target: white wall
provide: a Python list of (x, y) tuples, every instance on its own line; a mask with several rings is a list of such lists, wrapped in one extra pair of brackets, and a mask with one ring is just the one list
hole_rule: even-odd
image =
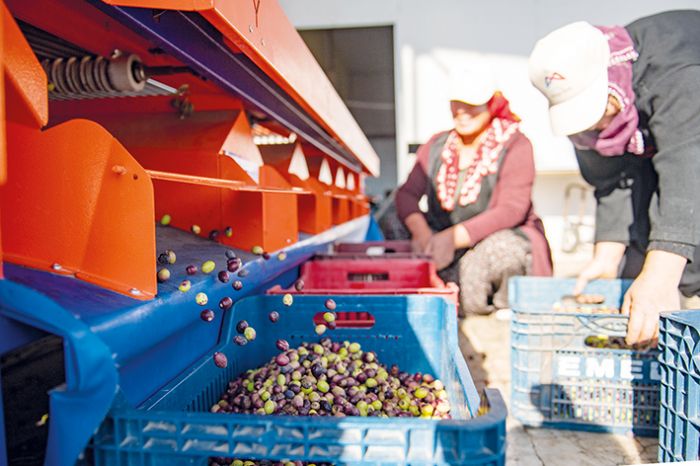
[[(700, 7), (698, 0), (492, 0), (488, 2), (472, 0), (334, 0), (279, 0), (293, 24), (302, 29), (394, 25), (394, 36), (397, 152), (396, 167), (399, 181), (403, 180), (414, 163), (406, 153), (407, 144), (424, 142), (434, 131), (449, 128), (450, 118), (445, 87), (450, 69), (471, 57), (480, 56), (489, 61), (497, 73), (498, 83), (523, 121), (523, 129), (533, 142), (538, 173), (534, 196), (536, 209), (545, 221), (551, 243), (556, 249), (562, 240), (561, 232), (566, 221), (563, 216), (564, 186), (579, 179), (572, 149), (567, 139), (554, 137), (550, 131), (546, 111), (546, 101), (529, 83), (526, 70), (527, 58), (537, 39), (559, 26), (578, 20), (585, 20), (594, 24), (623, 25), (637, 18), (665, 10)], [(586, 222), (592, 222), (593, 201), (590, 195), (587, 199)]]
[(538, 170), (570, 170), (576, 167), (569, 144), (565, 139), (553, 137), (549, 131), (544, 100), (530, 85), (526, 73), (527, 57), (537, 39), (557, 27), (576, 20), (586, 20), (595, 24), (625, 24), (637, 18), (663, 10), (699, 7), (698, 0), (588, 0), (584, 2), (567, 0), (493, 0), (489, 1), (443, 0), (353, 0), (279, 0), (294, 26), (305, 29), (366, 26), (392, 24), (394, 29), (397, 129), (398, 146), (397, 163), (399, 179), (403, 179), (410, 168), (410, 163), (404, 152), (408, 143), (423, 141), (434, 132), (450, 125), (445, 84), (450, 68), (473, 55), (485, 56), (499, 73), (499, 84), (524, 122), (524, 130), (535, 144)]

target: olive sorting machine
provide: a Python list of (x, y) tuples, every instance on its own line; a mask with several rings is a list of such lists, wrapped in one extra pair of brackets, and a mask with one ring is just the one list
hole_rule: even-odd
[[(271, 0), (0, 0), (0, 253), (0, 464), (74, 464), (115, 398), (136, 406), (216, 344), (223, 318), (215, 305), (228, 297), (234, 301), (277, 284), (289, 286), (300, 264), (335, 240), (364, 240), (370, 216), (362, 178), (379, 174), (379, 158), (277, 3)], [(200, 269), (203, 261), (214, 260), (217, 271), (227, 267), (226, 249), (233, 249), (242, 262), (228, 268), (240, 283), (237, 290)], [(202, 325), (193, 294), (205, 290), (218, 317), (209, 325)], [(156, 257), (166, 249), (176, 252), (176, 263), (157, 264)], [(255, 134), (275, 135), (277, 145), (256, 145)], [(157, 270), (167, 266), (171, 279), (158, 284)], [(183, 294), (178, 286), (189, 279), (191, 291)], [(193, 276), (185, 274), (188, 264), (200, 268)], [(254, 245), (270, 254), (251, 255)]]

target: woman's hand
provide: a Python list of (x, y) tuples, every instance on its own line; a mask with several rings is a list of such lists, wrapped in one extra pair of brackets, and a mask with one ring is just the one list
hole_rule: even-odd
[(433, 234), (432, 230), (428, 224), (422, 213), (412, 213), (403, 221), (411, 234), (411, 243), (413, 252), (420, 254), (427, 254), (427, 250), (428, 244)]
[(432, 236), (431, 232), (426, 234), (412, 236), (411, 240), (412, 252), (419, 254), (427, 254), (428, 245)]
[(432, 255), (434, 261), (436, 265), (437, 270), (442, 270), (451, 264), (454, 259), (455, 247), (454, 232), (452, 227), (433, 234), (428, 243), (425, 253)]
[(573, 293), (575, 296), (582, 292), (589, 281), (599, 278), (616, 278), (619, 266), (625, 251), (626, 247), (623, 243), (607, 242), (598, 242), (595, 246), (593, 259), (589, 262), (579, 274)]
[(654, 250), (648, 253), (642, 271), (625, 294), (621, 311), (630, 316), (627, 330), (626, 343), (630, 345), (644, 345), (657, 342), (659, 329), (659, 314), (664, 311), (680, 309), (680, 299), (678, 287), (686, 262), (684, 257), (666, 251)]

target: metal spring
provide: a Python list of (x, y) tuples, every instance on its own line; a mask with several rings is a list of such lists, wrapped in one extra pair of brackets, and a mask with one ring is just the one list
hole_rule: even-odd
[(48, 78), (51, 91), (60, 94), (72, 95), (104, 93), (141, 92), (144, 88), (147, 80), (139, 56), (133, 55), (122, 55), (110, 60), (100, 56), (91, 56), (45, 59), (41, 63)]

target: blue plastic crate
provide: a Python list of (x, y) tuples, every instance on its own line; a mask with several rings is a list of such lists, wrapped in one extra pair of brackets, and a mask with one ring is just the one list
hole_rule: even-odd
[[(555, 312), (554, 305), (573, 290), (576, 280), (526, 277), (516, 277), (509, 282), (509, 299), (513, 314), (511, 326), (511, 355), (512, 377), (511, 408), (513, 416), (526, 425), (594, 431), (629, 432), (643, 436), (657, 436), (659, 413), (659, 387), (660, 375), (657, 349), (641, 351), (623, 349), (596, 348), (586, 345), (585, 340), (589, 335), (624, 336), (628, 320), (626, 316), (615, 314), (596, 314), (565, 311)], [(600, 280), (589, 284), (584, 292), (605, 296), (605, 306), (620, 308), (624, 294), (632, 282), (620, 280)]]
[(676, 311), (661, 314), (659, 342), (661, 370), (661, 405), (659, 439), (659, 460), (663, 462), (700, 460), (700, 311)]
[[(293, 306), (285, 308), (279, 295), (249, 297), (238, 302), (226, 316), (219, 350), (227, 355), (229, 364), (226, 369), (216, 368), (209, 353), (137, 409), (115, 408), (94, 439), (94, 459), (97, 466), (176, 465), (204, 465), (208, 456), (220, 456), (256, 459), (287, 459), (353, 465), (380, 464), (503, 465), (505, 460), (505, 426), (506, 408), (497, 390), (487, 390), (480, 416), (480, 400), (458, 346), (455, 309), (442, 298), (425, 296), (334, 296), (338, 312), (370, 312), (376, 320), (373, 329), (345, 328), (327, 332), (333, 339), (358, 341), (365, 350), (373, 350), (384, 364), (398, 364), (402, 370), (434, 374), (445, 383), (455, 419), (442, 421), (402, 418), (256, 416), (231, 414), (214, 414), (207, 412), (224, 390), (227, 382), (245, 370), (261, 366), (277, 353), (274, 342), (285, 337), (293, 347), (304, 341), (319, 341), (312, 324), (313, 315), (324, 309), (325, 296), (295, 296)], [(235, 334), (235, 322), (246, 319), (257, 330), (257, 339), (242, 347), (231, 343)], [(281, 312), (280, 322), (272, 325), (266, 316), (271, 309)]]

